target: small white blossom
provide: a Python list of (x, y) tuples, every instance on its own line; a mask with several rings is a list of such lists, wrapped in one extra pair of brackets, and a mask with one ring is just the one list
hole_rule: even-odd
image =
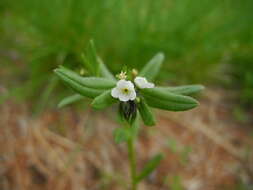
[(136, 94), (133, 83), (131, 81), (127, 81), (123, 79), (118, 81), (116, 87), (112, 89), (111, 93), (112, 97), (117, 98), (121, 101), (125, 102), (130, 100), (134, 100), (136, 98)]
[(146, 78), (144, 77), (136, 77), (134, 80), (135, 84), (140, 88), (142, 89), (147, 88), (154, 88), (155, 85), (152, 83), (148, 82)]

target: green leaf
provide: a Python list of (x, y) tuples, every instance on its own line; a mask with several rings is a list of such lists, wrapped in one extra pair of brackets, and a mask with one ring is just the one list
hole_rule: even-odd
[(117, 102), (117, 100), (111, 96), (111, 90), (108, 90), (106, 91), (100, 95), (95, 98), (92, 102), (92, 104), (91, 104), (93, 108), (98, 109), (103, 109), (107, 107), (112, 105), (113, 104)]
[(93, 40), (91, 40), (90, 39), (89, 44), (84, 54), (81, 55), (81, 57), (83, 61), (83, 63), (85, 67), (92, 75), (99, 76), (99, 64), (97, 58), (98, 58), (97, 55), (95, 47)]
[(86, 97), (90, 98), (94, 98), (104, 92), (104, 90), (94, 89), (86, 87), (77, 82), (73, 80), (67, 76), (63, 74), (61, 73), (63, 72), (59, 72), (59, 69), (56, 69), (55, 72), (60, 78), (62, 81), (76, 92)]
[(147, 78), (147, 80), (152, 81), (154, 80), (157, 75), (159, 71), (161, 66), (164, 59), (164, 55), (163, 53), (159, 53), (157, 54), (145, 65), (141, 71), (140, 70), (139, 76)]
[(170, 111), (183, 111), (191, 109), (197, 106), (198, 104), (198, 102), (194, 99), (190, 97), (176, 94), (167, 91), (167, 90), (156, 88), (151, 88), (149, 89), (142, 89), (141, 92), (146, 101), (149, 106), (156, 108), (158, 108)]
[(140, 103), (137, 104), (138, 108), (139, 111), (143, 121), (145, 125), (150, 126), (154, 126), (156, 122), (155, 119), (155, 118), (152, 112), (149, 107), (146, 103), (144, 99), (141, 99)]
[(170, 92), (183, 95), (189, 95), (197, 93), (203, 90), (204, 88), (204, 86), (202, 85), (183, 85), (185, 86), (171, 87), (157, 87), (157, 88), (165, 90), (168, 90)]
[(100, 75), (103, 77), (110, 79), (114, 81), (116, 81), (115, 77), (113, 75), (108, 69), (101, 59), (98, 57), (99, 65)]
[(83, 86), (90, 88), (97, 89), (104, 89), (102, 90), (110, 89), (116, 86), (116, 81), (110, 79), (97, 77), (83, 77), (76, 73), (62, 66), (61, 67), (55, 70), (56, 71), (64, 75), (74, 81), (78, 83)]
[(114, 137), (114, 141), (118, 144), (122, 142), (126, 142), (129, 138), (130, 137), (129, 130), (126, 128), (119, 128), (115, 129), (113, 133)]
[(155, 155), (146, 165), (139, 175), (136, 177), (135, 182), (136, 183), (138, 183), (149, 175), (156, 169), (160, 162), (163, 158), (163, 155), (161, 154), (157, 154), (159, 155)]
[(66, 97), (59, 102), (58, 107), (60, 108), (65, 107), (65, 106), (81, 100), (85, 98), (84, 97), (78, 94), (76, 94)]

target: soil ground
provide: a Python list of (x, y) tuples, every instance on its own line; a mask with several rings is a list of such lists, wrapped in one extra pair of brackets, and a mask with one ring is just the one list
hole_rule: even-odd
[[(82, 111), (71, 108), (48, 110), (36, 117), (32, 117), (27, 104), (20, 105), (9, 101), (0, 106), (0, 190), (7, 190), (98, 190), (102, 189), (119, 190), (128, 189), (128, 178), (129, 174), (126, 148), (125, 144), (115, 144), (113, 140), (113, 130), (120, 126), (112, 119), (115, 115), (104, 112), (95, 112), (90, 109)], [(156, 171), (140, 184), (140, 190), (231, 190), (242, 189), (242, 184), (253, 190), (252, 150), (253, 146), (252, 125), (244, 125), (234, 120), (231, 108), (226, 99), (226, 92), (218, 90), (210, 90), (203, 96), (199, 107), (191, 111), (179, 113), (163, 112), (157, 112), (157, 127), (141, 127), (139, 140), (136, 144), (139, 170), (155, 153), (163, 153), (164, 158)]]

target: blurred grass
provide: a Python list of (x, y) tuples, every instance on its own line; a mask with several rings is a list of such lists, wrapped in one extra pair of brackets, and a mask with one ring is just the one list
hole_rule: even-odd
[[(186, 83), (227, 84), (233, 88), (240, 89), (241, 104), (253, 103), (252, 93), (253, 81), (252, 56), (253, 44), (253, 27), (251, 23), (253, 16), (253, 2), (249, 0), (240, 1), (232, 0), (146, 0), (135, 1), (131, 0), (109, 0), (105, 1), (97, 0), (90, 1), (86, 0), (14, 0), (10, 1), (2, 0), (0, 4), (1, 15), (0, 20), (0, 55), (4, 57), (0, 62), (6, 69), (4, 83), (13, 90), (15, 95), (28, 99), (32, 98), (36, 99), (45, 91), (44, 100), (38, 102), (46, 102), (45, 97), (51, 97), (46, 89), (52, 79), (52, 71), (58, 64), (66, 64), (70, 67), (80, 69), (80, 54), (84, 51), (89, 39), (93, 38), (96, 44), (98, 53), (113, 72), (117, 74), (123, 65), (140, 69), (156, 52), (163, 51), (166, 56), (166, 62), (159, 81), (174, 83)], [(56, 84), (54, 89), (49, 91), (56, 96), (62, 96), (66, 93)]]

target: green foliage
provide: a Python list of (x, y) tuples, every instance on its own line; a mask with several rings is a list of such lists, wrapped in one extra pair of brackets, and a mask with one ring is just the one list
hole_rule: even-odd
[(83, 99), (84, 97), (78, 94), (76, 94), (66, 97), (59, 102), (58, 107), (61, 108), (73, 103)]
[(137, 138), (139, 132), (140, 126), (140, 117), (138, 112), (137, 111), (136, 117), (133, 123), (132, 122), (131, 131), (131, 136), (133, 139), (133, 140)]
[[(38, 99), (38, 94), (41, 94), (52, 76), (51, 72), (53, 68), (62, 64), (76, 71), (86, 65), (85, 69), (98, 76), (97, 66), (99, 61), (94, 55), (96, 49), (103, 58), (110, 69), (115, 73), (125, 64), (140, 70), (144, 64), (157, 50), (162, 51), (168, 56), (168, 60), (164, 63), (164, 68), (158, 78), (164, 82), (185, 83), (197, 82), (202, 83), (207, 81), (211, 83), (215, 82), (214, 78), (223, 76), (224, 71), (222, 66), (226, 57), (233, 57), (228, 63), (233, 71), (234, 82), (230, 86), (239, 86), (240, 98), (245, 105), (252, 101), (251, 97), (251, 71), (250, 54), (244, 51), (252, 52), (253, 37), (252, 32), (252, 0), (245, 0), (241, 2), (233, 0), (225, 1), (211, 0), (140, 0), (135, 2), (122, 0), (110, 0), (102, 2), (98, 0), (45, 0), (41, 1), (35, 0), (2, 0), (0, 4), (0, 38), (1, 42), (0, 47), (4, 51), (1, 61), (10, 74), (5, 75), (4, 83), (9, 87), (21, 86), (16, 95), (21, 97)], [(57, 94), (61, 95), (66, 92), (56, 84), (53, 98)], [(97, 43), (97, 49), (89, 41), (92, 37)], [(17, 60), (13, 60), (9, 54), (17, 55)], [(85, 54), (85, 63), (80, 56), (81, 52)], [(87, 66), (96, 63), (96, 69)], [(22, 68), (17, 66), (21, 62)], [(99, 64), (100, 69), (104, 66)], [(87, 46), (90, 48), (84, 51)], [(217, 75), (218, 71), (222, 75)]]
[(135, 180), (135, 183), (138, 183), (145, 178), (151, 174), (157, 167), (163, 158), (163, 155), (162, 154), (158, 154), (156, 155), (147, 162), (145, 166), (142, 170), (139, 175), (138, 174)]
[(102, 77), (110, 79), (116, 81), (115, 77), (111, 74), (113, 73), (111, 73), (103, 62), (101, 58), (98, 58), (99, 64), (99, 69)]
[[(132, 189), (136, 189), (139, 182), (149, 175), (158, 165), (162, 159), (161, 153), (153, 157), (145, 166), (141, 172), (137, 175), (134, 147), (134, 143), (135, 139), (138, 135), (139, 127), (139, 114), (140, 114), (145, 124), (150, 126), (155, 125), (155, 119), (149, 107), (149, 106), (172, 111), (184, 111), (195, 107), (199, 104), (196, 100), (190, 97), (174, 93), (165, 88), (140, 88), (144, 86), (139, 86), (133, 83), (136, 76), (136, 74), (127, 72), (119, 75), (120, 80), (118, 84), (105, 67), (101, 67), (104, 69), (107, 78), (95, 77), (83, 77), (72, 71), (62, 66), (58, 67), (60, 68), (55, 69), (55, 73), (71, 88), (76, 92), (80, 94), (65, 98), (59, 105), (62, 106), (76, 101), (82, 99), (82, 95), (93, 99), (91, 104), (94, 109), (104, 109), (117, 102), (119, 103), (119, 113), (123, 127), (114, 130), (114, 139), (116, 143), (127, 142), (131, 173), (131, 181)], [(148, 77), (148, 79), (153, 79), (159, 72), (163, 58), (163, 54), (160, 53), (144, 66), (144, 68), (141, 72), (143, 77)], [(96, 73), (100, 76), (100, 67), (96, 67), (102, 62), (98, 63), (88, 62), (91, 58), (85, 58), (86, 66), (90, 71), (90, 73)], [(178, 91), (189, 93), (199, 91), (203, 86), (192, 86), (190, 87), (181, 87)], [(117, 91), (118, 89), (119, 97), (115, 98), (111, 94), (114, 87)], [(94, 58), (98, 58), (95, 51), (92, 51), (92, 57)], [(132, 88), (132, 93), (130, 98), (128, 88)], [(184, 159), (188, 155), (188, 151), (183, 153)]]
[(153, 81), (157, 75), (160, 70), (162, 63), (164, 59), (164, 57), (163, 53), (159, 53), (155, 55), (142, 69), (139, 74), (139, 76), (144, 77), (148, 80), (151, 81)]
[(232, 56), (230, 62), (233, 65), (231, 73), (232, 75), (232, 83), (231, 85), (239, 91), (239, 96), (241, 105), (242, 105), (249, 108), (253, 105), (253, 60), (252, 50), (251, 49), (247, 49), (241, 48), (242, 49), (237, 49)]
[(95, 98), (92, 102), (91, 104), (93, 108), (98, 109), (100, 110), (112, 105), (113, 104), (117, 102), (117, 100), (111, 96), (111, 90), (108, 90), (106, 91), (100, 95)]
[[(113, 80), (105, 78), (91, 77), (82, 77), (76, 73), (62, 66), (60, 68), (56, 69), (55, 68), (55, 73), (69, 86), (75, 91), (79, 93), (83, 96), (90, 98), (94, 98), (102, 93), (106, 90), (110, 89), (116, 85), (116, 82)], [(64, 106), (64, 105), (72, 103), (82, 99), (82, 97), (81, 96), (73, 95), (62, 100), (60, 104), (60, 107)], [(101, 101), (100, 97), (95, 103), (94, 105), (97, 109), (98, 107), (96, 104), (97, 101)], [(100, 96), (104, 98), (106, 97), (104, 96)], [(106, 100), (109, 101), (108, 97)], [(111, 101), (112, 101), (112, 97), (110, 96), (111, 97)], [(105, 102), (102, 104), (105, 105)]]
[(76, 73), (62, 66), (60, 68), (55, 70), (55, 72), (60, 73), (66, 76), (72, 80), (82, 85), (83, 86), (90, 88), (99, 89), (103, 90), (110, 89), (116, 85), (116, 82), (110, 79), (105, 78), (93, 77), (82, 77)]
[(90, 40), (88, 48), (87, 47), (85, 53), (82, 54), (81, 57), (83, 61), (82, 63), (84, 64), (84, 68), (87, 68), (90, 74), (92, 74), (94, 76), (99, 76), (99, 65), (98, 58), (96, 52), (95, 46), (93, 40)]
[[(70, 70), (62, 66), (60, 68), (62, 71), (64, 73), (78, 82), (78, 81), (82, 83), (82, 85), (93, 88), (98, 88), (107, 89), (112, 87), (115, 86), (116, 79), (115, 79), (101, 59), (97, 56), (94, 43), (91, 39), (88, 49), (87, 47), (87, 49), (86, 54), (82, 54), (82, 56), (84, 60), (84, 66), (88, 69), (90, 74), (101, 76), (105, 78), (101, 78), (89, 77), (83, 78)], [(84, 97), (80, 95), (76, 94), (64, 98), (59, 104), (58, 106), (61, 107), (74, 103), (83, 99)], [(85, 56), (87, 53), (87, 57)]]
[(139, 103), (137, 104), (139, 112), (145, 125), (150, 126), (154, 126), (156, 122), (155, 119), (155, 118), (152, 112), (147, 104), (144, 99), (141, 99)]
[[(183, 111), (191, 109), (197, 106), (198, 102), (194, 99), (190, 97), (181, 95), (175, 92), (187, 93), (191, 95), (191, 93), (200, 91), (204, 87), (200, 85), (193, 85), (189, 86), (178, 87), (178, 88), (174, 87), (174, 92), (172, 92), (167, 88), (160, 87), (139, 89), (140, 94), (145, 98), (140, 101), (138, 107), (143, 120), (146, 125), (154, 125), (155, 121), (152, 112), (149, 110), (148, 105), (152, 107), (163, 109), (170, 111)], [(156, 76), (160, 70), (161, 65), (164, 58), (164, 56), (162, 53), (158, 53), (157, 55), (148, 62), (140, 72), (140, 76), (145, 77), (149, 77), (147, 78), (151, 80)], [(147, 101), (147, 104), (144, 102)]]
[(198, 104), (198, 102), (194, 99), (190, 97), (176, 94), (174, 94), (165, 90), (158, 88), (153, 88), (149, 89), (142, 89), (141, 91), (143, 96), (146, 100), (149, 106), (156, 108), (163, 109), (170, 111), (183, 111), (191, 109), (197, 106)]
[(159, 89), (166, 90), (169, 92), (183, 95), (191, 95), (199, 92), (203, 90), (204, 90), (204, 86), (202, 85), (183, 85), (185, 86), (169, 87), (158, 87)]
[(98, 89), (89, 88), (85, 86), (81, 83), (77, 81), (75, 81), (75, 78), (71, 78), (72, 75), (66, 75), (66, 73), (59, 69), (55, 69), (55, 72), (60, 78), (63, 82), (75, 91), (82, 95), (83, 96), (90, 98), (94, 98), (104, 92), (104, 90)]
[(123, 142), (127, 142), (131, 137), (133, 140), (137, 137), (139, 129), (140, 124), (139, 121), (139, 113), (137, 113), (136, 117), (132, 125), (128, 125), (130, 124), (124, 121), (121, 121), (121, 123), (123, 127), (117, 128), (114, 131), (114, 141), (118, 144)]

